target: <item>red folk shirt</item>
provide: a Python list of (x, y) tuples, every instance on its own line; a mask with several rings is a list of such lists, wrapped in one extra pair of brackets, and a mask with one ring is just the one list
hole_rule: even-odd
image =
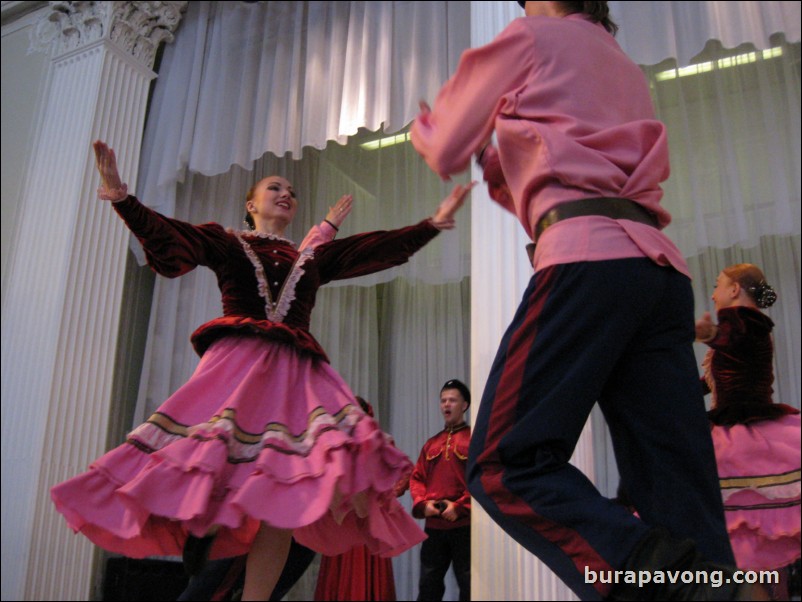
[(470, 510), (471, 500), (466, 481), (466, 468), (471, 431), (469, 426), (464, 423), (452, 428), (447, 428), (428, 440), (424, 445), (410, 479), (410, 490), (413, 502), (412, 515), (417, 518), (424, 518), (425, 503), (430, 500), (449, 500), (455, 502), (458, 519), (452, 522), (440, 517), (427, 517), (425, 527), (433, 529), (451, 529), (470, 525)]

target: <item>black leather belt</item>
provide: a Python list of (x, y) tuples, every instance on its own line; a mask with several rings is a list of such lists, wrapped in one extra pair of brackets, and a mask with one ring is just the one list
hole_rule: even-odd
[(594, 197), (565, 202), (553, 208), (543, 215), (537, 223), (534, 232), (534, 239), (536, 243), (545, 229), (558, 222), (569, 218), (595, 215), (607, 217), (614, 219), (626, 219), (646, 224), (654, 227), (658, 227), (657, 217), (641, 205), (629, 199), (613, 197)]

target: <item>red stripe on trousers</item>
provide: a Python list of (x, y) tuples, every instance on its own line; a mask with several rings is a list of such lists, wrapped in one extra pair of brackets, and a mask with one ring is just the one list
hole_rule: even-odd
[[(508, 349), (519, 350), (519, 352), (505, 358), (505, 365), (494, 395), (493, 405), (488, 424), (484, 449), (477, 459), (482, 471), (481, 481), (486, 494), (491, 497), (505, 515), (518, 521), (557, 546), (571, 558), (578, 572), (583, 575), (586, 566), (596, 571), (613, 569), (575, 530), (554, 522), (539, 515), (520, 497), (507, 489), (503, 484), (503, 467), (498, 452), (498, 446), (501, 440), (514, 425), (529, 351), (532, 347), (537, 334), (536, 320), (545, 305), (556, 270), (551, 268), (539, 272), (536, 276), (539, 280), (528, 301), (529, 305), (524, 321), (509, 339)], [(593, 586), (603, 597), (609, 593), (610, 585), (597, 582)]]

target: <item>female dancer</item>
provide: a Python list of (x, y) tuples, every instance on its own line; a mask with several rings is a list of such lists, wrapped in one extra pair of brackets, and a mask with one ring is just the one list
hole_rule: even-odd
[[(758, 267), (751, 264), (737, 264), (725, 268), (718, 276), (712, 297), (719, 322), (714, 324), (709, 312), (696, 322), (696, 338), (710, 347), (703, 363), (703, 386), (712, 396), (712, 406), (709, 413), (728, 530), (738, 568), (745, 570), (781, 570), (800, 558), (800, 418), (798, 410), (772, 400), (773, 362), (772, 320), (759, 309), (772, 306), (777, 297)], [(783, 595), (775, 589), (775, 596)]]
[(143, 245), (149, 265), (162, 276), (177, 277), (202, 264), (216, 272), (225, 314), (199, 327), (192, 336), (192, 344), (202, 358), (193, 376), (158, 408), (148, 421), (131, 431), (126, 442), (95, 461), (89, 471), (54, 487), (50, 495), (71, 526), (105, 549), (133, 557), (180, 554), (188, 537), (215, 535), (211, 558), (248, 554), (243, 600), (267, 599), (281, 572), (293, 534), (299, 543), (324, 554), (335, 555), (362, 543), (379, 555), (393, 556), (419, 543), (425, 536), (393, 496), (393, 485), (409, 467), (409, 460), (359, 407), (347, 385), (331, 367), (322, 348), (307, 329), (318, 287), (328, 282), (376, 272), (403, 263), (442, 230), (454, 227), (454, 216), (472, 186), (456, 186), (431, 218), (398, 230), (368, 233), (308, 246), (299, 252), (283, 235), (298, 207), (292, 184), (277, 175), (264, 178), (250, 191), (245, 207), (254, 224), (251, 231), (231, 231), (213, 223), (196, 226), (163, 216), (138, 203), (120, 178), (113, 150), (99, 140), (93, 144), (101, 180), (100, 199), (108, 200)]

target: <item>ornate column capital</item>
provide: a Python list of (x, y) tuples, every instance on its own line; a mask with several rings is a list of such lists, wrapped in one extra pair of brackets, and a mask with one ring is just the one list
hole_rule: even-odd
[(49, 11), (32, 27), (30, 52), (37, 51), (52, 52), (54, 58), (105, 38), (147, 67), (152, 68), (156, 52), (161, 43), (171, 41), (187, 7), (187, 1), (49, 1)]

